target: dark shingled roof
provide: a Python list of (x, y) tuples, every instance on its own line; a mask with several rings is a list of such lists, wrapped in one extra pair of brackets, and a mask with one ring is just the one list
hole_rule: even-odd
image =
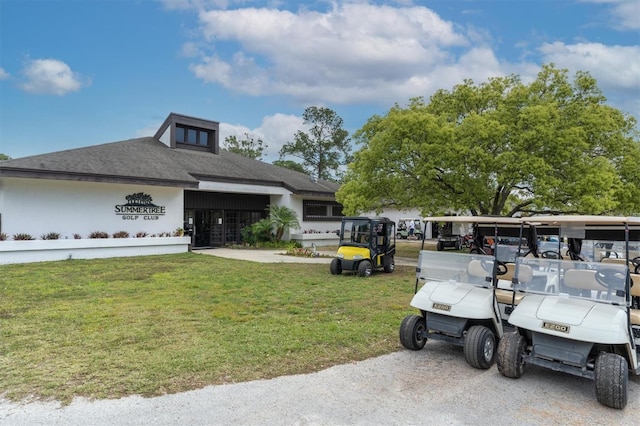
[(281, 186), (297, 194), (327, 196), (333, 197), (340, 185), (322, 180), (314, 182), (308, 175), (229, 152), (223, 149), (217, 155), (211, 152), (177, 148), (173, 150), (154, 137), (146, 137), (21, 158), (0, 162), (0, 176), (9, 177), (24, 177), (118, 183), (128, 183), (191, 188), (197, 188), (199, 181), (238, 183), (257, 185)]

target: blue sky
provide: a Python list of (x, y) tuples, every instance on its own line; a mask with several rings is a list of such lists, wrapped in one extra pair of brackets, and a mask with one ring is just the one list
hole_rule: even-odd
[(449, 90), (467, 78), (479, 84), (490, 77), (517, 74), (526, 82), (533, 80), (543, 64), (552, 62), (570, 72), (587, 71), (596, 78), (610, 104), (640, 118), (640, 0), (514, 0), (362, 1), (144, 0), (0, 0), (0, 152), (14, 158), (152, 135), (171, 111), (221, 122), (221, 137), (249, 133), (267, 143), (265, 161), (277, 160), (279, 148), (303, 128), (301, 116), (306, 106), (328, 106), (344, 119), (344, 127), (352, 134), (374, 114), (385, 114), (394, 103), (405, 105), (410, 97), (429, 96), (438, 89)]

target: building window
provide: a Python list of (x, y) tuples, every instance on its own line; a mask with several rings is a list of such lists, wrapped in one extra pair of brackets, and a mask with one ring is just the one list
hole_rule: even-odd
[(176, 143), (181, 143), (193, 145), (208, 146), (209, 144), (209, 132), (205, 130), (187, 126), (176, 124), (175, 129), (175, 137)]
[(327, 201), (305, 200), (303, 203), (303, 220), (330, 221), (340, 221), (343, 216), (342, 209), (343, 207), (339, 203)]

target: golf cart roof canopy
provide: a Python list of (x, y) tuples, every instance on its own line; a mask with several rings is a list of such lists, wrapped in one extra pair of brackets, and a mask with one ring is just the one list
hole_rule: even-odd
[(640, 225), (640, 217), (610, 216), (584, 215), (546, 215), (544, 216), (538, 216), (526, 217), (521, 219), (524, 223), (528, 223), (534, 225), (540, 224), (543, 225), (565, 225), (569, 226), (574, 225), (623, 225), (627, 224), (631, 226)]
[(346, 217), (342, 217), (343, 221), (355, 221), (353, 220), (362, 221), (366, 221), (383, 222), (385, 223), (394, 222), (391, 220), (387, 217), (377, 217), (355, 216), (344, 216)]
[(521, 223), (520, 218), (493, 216), (429, 216), (423, 218), (423, 221), (428, 222), (441, 222), (462, 223), (471, 224), (478, 223), (476, 224), (507, 225), (518, 225)]

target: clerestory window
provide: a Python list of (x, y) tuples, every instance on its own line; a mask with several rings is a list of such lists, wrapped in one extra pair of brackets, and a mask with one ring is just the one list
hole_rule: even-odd
[(208, 130), (198, 128), (184, 125), (176, 124), (175, 129), (175, 135), (176, 143), (180, 143), (193, 145), (204, 146), (209, 146), (210, 136)]

